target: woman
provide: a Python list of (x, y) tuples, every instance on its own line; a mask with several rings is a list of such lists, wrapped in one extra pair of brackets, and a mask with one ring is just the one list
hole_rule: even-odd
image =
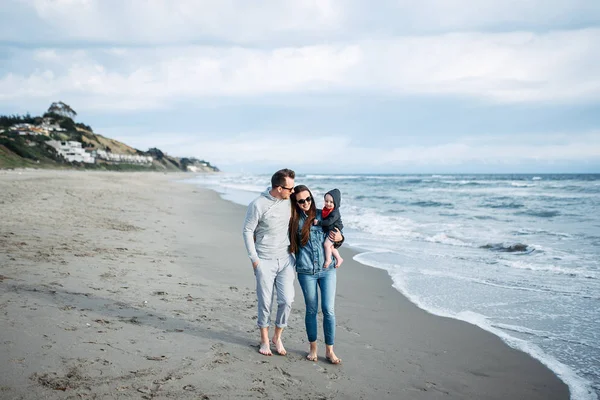
[[(326, 236), (321, 226), (314, 226), (314, 218), (321, 220), (321, 210), (317, 210), (310, 190), (305, 185), (299, 185), (294, 188), (294, 194), (290, 197), (292, 205), (292, 215), (289, 226), (290, 242), (290, 251), (296, 255), (296, 270), (299, 282), (303, 292), (306, 307), (305, 324), (310, 347), (307, 359), (311, 361), (317, 361), (317, 330), (318, 296), (317, 289), (320, 289), (320, 293), (323, 318), (323, 325), (326, 348), (326, 359), (333, 364), (339, 364), (342, 360), (336, 356), (333, 349), (335, 334), (335, 320), (334, 305), (336, 290), (336, 268), (335, 259), (327, 268), (323, 268), (324, 260), (324, 253), (323, 246)], [(330, 233), (330, 237), (333, 242), (343, 242), (343, 237), (340, 231)]]

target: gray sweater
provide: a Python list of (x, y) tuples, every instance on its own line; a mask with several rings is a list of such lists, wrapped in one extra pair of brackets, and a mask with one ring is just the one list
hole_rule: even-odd
[(253, 263), (259, 261), (259, 259), (271, 259), (284, 258), (289, 255), (289, 246), (288, 227), (291, 214), (291, 204), (289, 199), (284, 200), (278, 199), (272, 196), (268, 189), (256, 199), (249, 204), (247, 211), (243, 228), (243, 236), (245, 245), (250, 259)]

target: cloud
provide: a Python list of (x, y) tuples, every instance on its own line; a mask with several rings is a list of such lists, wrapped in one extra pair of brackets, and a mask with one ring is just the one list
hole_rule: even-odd
[[(199, 0), (134, 0), (125, 2), (118, 0), (8, 0), (11, 4), (6, 9), (12, 14), (28, 14), (28, 20), (23, 20), (25, 29), (14, 30), (6, 29), (0, 30), (3, 39), (20, 43), (109, 43), (125, 45), (136, 44), (148, 44), (187, 43), (201, 41), (224, 41), (240, 43), (248, 43), (266, 39), (275, 35), (283, 35), (306, 31), (327, 32), (338, 26), (342, 9), (335, 0), (294, 0), (290, 1), (260, 0), (250, 2), (237, 0), (225, 1)], [(3, 22), (11, 23), (8, 17)]]
[(49, 101), (59, 98), (71, 98), (83, 108), (118, 109), (169, 108), (169, 102), (216, 97), (237, 97), (242, 98), (286, 93), (381, 93), (399, 96), (422, 95), (466, 96), (504, 103), (527, 102), (575, 102), (598, 101), (600, 94), (600, 29), (584, 29), (538, 34), (527, 32), (505, 33), (462, 33), (359, 41), (345, 44), (304, 46), (269, 49), (234, 47), (191, 46), (150, 49), (120, 48), (64, 50), (53, 48), (18, 51), (19, 64), (29, 66), (30, 72), (9, 72), (0, 78), (0, 101), (15, 101), (32, 97), (43, 98)]
[[(284, 132), (246, 132), (222, 138), (218, 135), (209, 133), (184, 133), (160, 132), (140, 134), (122, 129), (111, 129), (107, 132), (112, 137), (144, 150), (155, 146), (170, 154), (182, 156), (192, 156), (208, 159), (211, 163), (229, 171), (256, 166), (263, 172), (271, 166), (289, 165), (299, 170), (312, 171), (350, 172), (383, 170), (390, 171), (400, 171), (420, 169), (442, 171), (452, 167), (465, 171), (470, 165), (507, 166), (532, 165), (542, 169), (554, 165), (593, 165), (596, 169), (600, 164), (600, 131), (577, 133), (554, 133), (546, 136), (549, 140), (536, 141), (537, 134), (521, 134), (487, 138), (479, 137), (450, 138), (443, 142), (421, 145), (379, 147), (376, 142), (370, 147), (365, 147), (348, 137)], [(521, 136), (531, 140), (520, 140)]]
[(407, 0), (380, 0), (375, 3), (357, 0), (230, 0), (224, 1), (202, 0), (132, 0), (125, 2), (118, 0), (5, 0), (4, 17), (0, 17), (0, 39), (16, 43), (38, 43), (78, 46), (87, 43), (98, 43), (123, 46), (168, 44), (183, 45), (201, 43), (228, 43), (234, 45), (265, 45), (279, 47), (284, 43), (296, 45), (321, 44), (325, 41), (353, 41), (363, 38), (374, 39), (387, 36), (427, 35), (454, 32), (481, 31), (544, 31), (550, 29), (568, 29), (594, 26), (600, 24), (600, 3), (592, 0), (530, 0), (510, 1), (488, 0), (425, 0), (418, 2)]

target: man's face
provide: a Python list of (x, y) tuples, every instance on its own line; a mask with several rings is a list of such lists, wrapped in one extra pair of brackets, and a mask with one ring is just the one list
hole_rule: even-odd
[(284, 179), (286, 180), (285, 187), (280, 187), (281, 190), (280, 193), (282, 199), (289, 199), (292, 193), (293, 193), (294, 183), (294, 179), (288, 177)]

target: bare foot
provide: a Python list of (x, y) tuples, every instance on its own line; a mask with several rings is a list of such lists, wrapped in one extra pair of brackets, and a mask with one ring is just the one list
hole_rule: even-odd
[(336, 264), (335, 268), (339, 268), (342, 264), (344, 261), (345, 260), (341, 257), (340, 257), (336, 259)]
[(283, 356), (287, 354), (286, 349), (285, 349), (281, 340), (281, 338), (278, 338), (276, 341), (274, 337), (272, 341), (272, 342), (275, 346), (278, 354)]
[(331, 264), (332, 260), (331, 258), (327, 259), (327, 257), (324, 262), (323, 268), (327, 269), (330, 264)]
[(317, 349), (316, 342), (311, 342), (310, 345), (310, 347), (308, 355), (306, 357), (307, 360), (312, 361), (317, 361), (318, 358), (317, 353)]
[(326, 354), (326, 359), (332, 364), (340, 364), (342, 360), (336, 356), (334, 352), (332, 351), (328, 354)]
[(266, 356), (271, 356), (272, 354), (270, 347), (270, 343), (262, 343), (260, 344), (259, 353)]

